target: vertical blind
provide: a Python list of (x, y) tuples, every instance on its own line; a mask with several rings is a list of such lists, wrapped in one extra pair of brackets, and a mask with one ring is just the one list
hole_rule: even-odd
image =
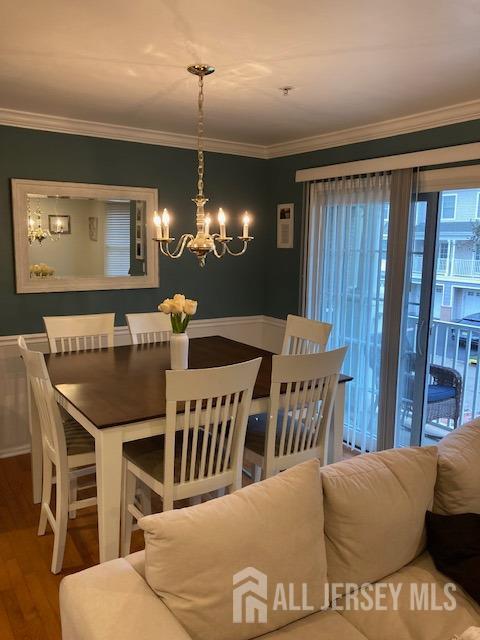
[(130, 202), (117, 202), (111, 201), (106, 203), (105, 232), (105, 253), (104, 272), (106, 276), (124, 276), (129, 275), (130, 265)]
[(349, 446), (360, 448), (363, 452), (377, 449), (377, 436), (384, 292), (390, 193), (390, 175), (382, 173), (360, 177), (335, 179), (311, 184), (306, 243), (307, 249), (305, 265), (305, 288), (304, 311), (308, 317), (333, 324), (329, 348), (335, 348), (345, 345), (349, 346), (343, 370), (354, 378), (346, 387), (345, 424), (344, 439)]

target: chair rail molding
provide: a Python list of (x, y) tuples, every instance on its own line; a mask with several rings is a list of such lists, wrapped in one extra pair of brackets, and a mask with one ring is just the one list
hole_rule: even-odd
[[(20, 358), (17, 343), (17, 335), (0, 336), (0, 384), (4, 392), (0, 400), (0, 458), (9, 457), (28, 453), (30, 449), (30, 440), (28, 427), (26, 378), (23, 363)], [(277, 353), (281, 353), (285, 324), (285, 320), (259, 315), (191, 320), (188, 331), (191, 338), (212, 335), (220, 335)], [(49, 348), (46, 333), (24, 334), (25, 341), (30, 347), (47, 353)], [(131, 344), (130, 334), (127, 326), (116, 326), (114, 339), (116, 346)]]

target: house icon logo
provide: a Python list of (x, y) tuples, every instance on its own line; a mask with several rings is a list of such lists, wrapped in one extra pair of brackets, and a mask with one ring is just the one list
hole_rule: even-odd
[(236, 573), (233, 577), (233, 623), (267, 623), (267, 576), (253, 567), (248, 567)]

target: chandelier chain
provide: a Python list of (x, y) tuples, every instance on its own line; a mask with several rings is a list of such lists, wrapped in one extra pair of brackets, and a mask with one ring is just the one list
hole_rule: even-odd
[(198, 168), (198, 181), (197, 185), (198, 189), (198, 195), (203, 197), (204, 177), (204, 154), (202, 146), (204, 130), (204, 115), (203, 106), (204, 102), (203, 81), (203, 77), (202, 74), (199, 78), (198, 110), (197, 140)]

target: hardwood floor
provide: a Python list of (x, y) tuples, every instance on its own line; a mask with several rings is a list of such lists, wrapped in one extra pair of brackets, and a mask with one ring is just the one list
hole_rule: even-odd
[[(0, 640), (61, 640), (58, 588), (62, 577), (97, 564), (99, 560), (96, 507), (79, 510), (76, 518), (69, 521), (63, 571), (55, 576), (50, 571), (53, 536), (48, 526), (46, 536), (37, 537), (37, 531), (40, 507), (32, 504), (30, 461), (29, 454), (0, 460)], [(131, 551), (143, 549), (142, 531), (134, 531)], [(345, 457), (351, 457), (352, 453), (344, 450)]]

